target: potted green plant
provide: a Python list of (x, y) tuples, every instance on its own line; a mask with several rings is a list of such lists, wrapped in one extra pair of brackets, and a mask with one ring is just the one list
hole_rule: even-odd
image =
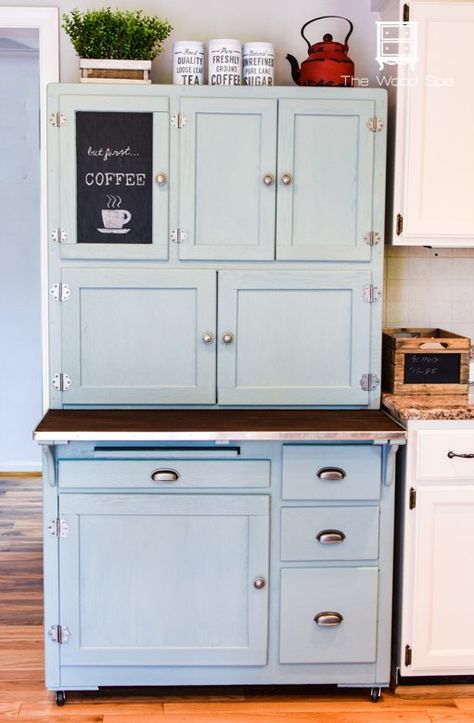
[(110, 80), (121, 82), (151, 82), (149, 76), (152, 60), (162, 51), (162, 43), (170, 34), (172, 27), (168, 21), (155, 16), (144, 15), (142, 11), (123, 10), (106, 8), (81, 12), (77, 8), (63, 15), (63, 27), (80, 58), (81, 82), (106, 82)]

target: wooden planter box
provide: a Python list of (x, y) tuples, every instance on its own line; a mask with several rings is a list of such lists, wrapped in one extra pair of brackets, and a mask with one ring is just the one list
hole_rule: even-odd
[(382, 341), (382, 385), (384, 390), (396, 394), (411, 395), (430, 394), (445, 395), (468, 394), (470, 339), (441, 329), (417, 328), (400, 328), (398, 329), (384, 329)]
[(151, 67), (151, 61), (136, 60), (86, 59), (80, 59), (80, 82), (97, 83), (111, 82), (124, 83), (151, 83), (150, 75)]

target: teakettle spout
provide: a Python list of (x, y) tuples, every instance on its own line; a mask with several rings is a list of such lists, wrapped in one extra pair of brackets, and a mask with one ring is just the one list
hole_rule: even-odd
[(296, 85), (300, 85), (300, 67), (298, 62), (296, 58), (290, 54), (286, 54), (286, 58), (289, 62), (291, 66), (292, 78)]

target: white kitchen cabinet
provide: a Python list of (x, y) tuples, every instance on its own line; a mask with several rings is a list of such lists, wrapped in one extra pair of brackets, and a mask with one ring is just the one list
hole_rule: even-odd
[(474, 421), (407, 421), (408, 441), (402, 456), (400, 495), (399, 584), (399, 631), (397, 657), (399, 671), (402, 676), (457, 676), (474, 674), (474, 620), (472, 613), (474, 602), (474, 569), (470, 563), (474, 542)]
[[(472, 72), (471, 52), (474, 29), (474, 2), (470, 0), (412, 0), (408, 3), (372, 0), (372, 9), (381, 11), (379, 58), (383, 68), (377, 71), (380, 85), (388, 87), (395, 107), (394, 122), (391, 127), (393, 164), (392, 192), (393, 208), (389, 207), (387, 217), (388, 228), (387, 239), (397, 245), (448, 247), (474, 247), (474, 206), (471, 201), (474, 182), (474, 146), (472, 142), (474, 76)], [(410, 47), (397, 46), (398, 57), (388, 58), (391, 44), (383, 39), (393, 36), (394, 26), (389, 23), (407, 21)]]

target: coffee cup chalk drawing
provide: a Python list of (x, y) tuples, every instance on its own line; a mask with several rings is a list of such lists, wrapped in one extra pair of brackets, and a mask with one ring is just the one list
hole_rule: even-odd
[(107, 194), (107, 208), (101, 209), (101, 214), (104, 227), (96, 229), (101, 233), (122, 234), (128, 233), (131, 229), (129, 228), (122, 228), (131, 220), (132, 214), (127, 210), (120, 208), (123, 199), (117, 195), (111, 195)]

